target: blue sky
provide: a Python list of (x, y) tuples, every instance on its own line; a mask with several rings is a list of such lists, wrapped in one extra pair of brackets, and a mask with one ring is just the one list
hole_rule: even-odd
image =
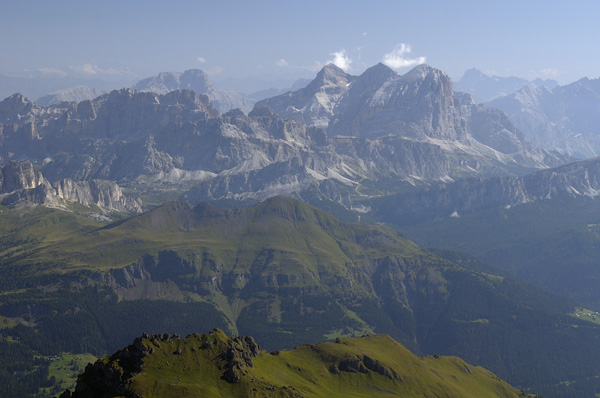
[(423, 61), (459, 79), (467, 68), (477, 68), (491, 75), (552, 78), (565, 85), (582, 77), (596, 78), (600, 76), (600, 63), (597, 40), (600, 35), (600, 2), (590, 1), (423, 1), (271, 1), (140, 1), (4, 0), (0, 11), (0, 74), (15, 75), (29, 73), (59, 76), (77, 74), (98, 78), (129, 78), (134, 80), (164, 71), (180, 71), (197, 68), (207, 71), (213, 80), (229, 78), (291, 79), (313, 76), (326, 62), (335, 61), (350, 73), (359, 74), (366, 68), (384, 60), (401, 74)]

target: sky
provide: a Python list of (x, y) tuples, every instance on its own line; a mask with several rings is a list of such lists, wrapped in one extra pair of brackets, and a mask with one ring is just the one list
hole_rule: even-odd
[(220, 0), (206, 1), (106, 0), (98, 1), (76, 0), (0, 0), (0, 74), (15, 76), (36, 75), (63, 77), (76, 75), (104, 79), (138, 80), (165, 71), (180, 71), (198, 68), (208, 72), (211, 81), (250, 79), (285, 81), (313, 77), (322, 66), (332, 61), (349, 73), (357, 75), (381, 61), (403, 74), (419, 63), (426, 63), (447, 73), (455, 80), (459, 80), (467, 69), (476, 68), (489, 75), (555, 79), (561, 84), (567, 84), (583, 77), (596, 78), (600, 77), (600, 53), (598, 49), (600, 1), (486, 1), (350, 1)]

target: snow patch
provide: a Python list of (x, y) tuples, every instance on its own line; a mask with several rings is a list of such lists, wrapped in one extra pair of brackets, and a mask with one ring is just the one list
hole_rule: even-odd
[(327, 172), (327, 177), (333, 179), (337, 180), (345, 185), (350, 186), (358, 185), (358, 183), (349, 179), (345, 177), (344, 177), (336, 171), (328, 167)]
[(310, 168), (306, 168), (307, 173), (312, 176), (312, 177), (318, 181), (322, 181), (327, 179), (327, 177)]

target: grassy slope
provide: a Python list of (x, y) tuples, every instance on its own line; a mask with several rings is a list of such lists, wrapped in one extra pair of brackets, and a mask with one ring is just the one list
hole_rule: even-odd
[[(282, 351), (270, 354), (264, 352), (252, 360), (252, 366), (242, 366), (238, 373), (242, 376), (237, 383), (229, 383), (221, 379), (224, 362), (218, 354), (231, 346), (231, 340), (218, 330), (206, 335), (191, 335), (184, 339), (172, 339), (168, 342), (143, 340), (144, 345), (152, 349), (152, 353), (145, 357), (142, 372), (134, 376), (131, 390), (143, 397), (262, 397), (300, 396), (309, 397), (448, 397), (474, 398), (519, 397), (520, 392), (498, 378), (490, 372), (480, 367), (474, 367), (455, 357), (433, 357), (417, 358), (401, 345), (386, 335), (371, 335), (350, 339), (339, 339), (337, 343), (321, 343), (313, 345), (303, 345), (289, 351)], [(331, 371), (332, 367), (339, 366), (341, 361), (361, 358), (366, 355), (388, 370), (388, 375), (369, 370), (363, 372)], [(206, 348), (206, 341), (211, 342), (211, 348)], [(174, 354), (179, 348), (180, 354)]]
[(43, 247), (48, 247), (93, 230), (103, 225), (88, 218), (68, 212), (41, 207), (32, 210), (28, 209), (18, 209), (10, 210), (4, 206), (0, 206), (0, 257), (3, 261), (19, 258)]
[[(211, 277), (216, 275), (215, 269), (202, 265), (201, 253), (209, 253), (212, 261), (226, 268), (218, 271), (242, 275), (259, 273), (266, 276), (281, 274), (294, 276), (298, 286), (317, 286), (324, 279), (351, 278), (352, 269), (363, 266), (366, 255), (410, 257), (424, 255), (412, 242), (397, 237), (389, 231), (358, 224), (348, 225), (303, 203), (286, 198), (275, 198), (254, 208), (233, 210), (206, 207), (193, 208), (185, 203), (171, 202), (143, 215), (93, 230), (62, 223), (67, 232), (62, 232), (52, 239), (34, 248), (19, 261), (23, 264), (54, 262), (61, 265), (61, 269), (87, 269), (104, 270), (128, 266), (147, 254), (154, 255), (163, 250), (174, 251), (197, 267), (198, 276)], [(356, 241), (363, 235), (371, 234), (378, 229), (390, 242), (374, 242), (360, 246)]]

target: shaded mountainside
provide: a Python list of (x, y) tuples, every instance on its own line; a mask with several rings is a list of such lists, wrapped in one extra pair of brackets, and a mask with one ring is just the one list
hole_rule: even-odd
[(399, 396), (406, 397), (489, 398), (500, 397), (505, 398), (534, 397), (512, 387), (487, 370), (472, 366), (455, 357), (430, 357), (418, 358), (387, 335), (366, 335), (360, 338), (340, 338), (334, 343), (322, 343), (300, 346), (288, 351), (264, 352), (251, 337), (228, 337), (220, 330), (216, 329), (205, 335), (192, 334), (182, 339), (177, 336), (159, 335), (144, 335), (129, 346), (87, 367), (84, 373), (79, 376), (77, 385), (73, 392), (65, 391), (59, 398), (131, 396), (141, 397), (298, 397), (380, 397)]
[(520, 177), (469, 178), (450, 183), (442, 183), (413, 192), (395, 195), (382, 199), (374, 212), (378, 218), (397, 225), (408, 225), (424, 221), (458, 216), (500, 206), (509, 208), (520, 204), (550, 200), (554, 198), (568, 197), (572, 198), (585, 197), (593, 199), (600, 195), (600, 157), (571, 163), (555, 168), (543, 170)]
[[(37, 350), (89, 351), (98, 354), (116, 349), (144, 331), (178, 333), (205, 332), (217, 326), (238, 334), (255, 336), (269, 349), (289, 348), (299, 344), (368, 333), (387, 333), (416, 353), (457, 355), (474, 364), (484, 366), (511, 383), (550, 396), (567, 397), (580, 392), (577, 382), (600, 373), (596, 359), (600, 352), (593, 343), (600, 334), (600, 328), (570, 316), (576, 305), (538, 289), (509, 279), (470, 269), (423, 251), (385, 227), (345, 223), (300, 201), (276, 196), (251, 208), (219, 209), (203, 204), (194, 207), (182, 202), (167, 203), (147, 213), (101, 227), (86, 219), (85, 224), (78, 216), (41, 208), (30, 213), (0, 212), (0, 227), (4, 232), (0, 245), (1, 271), (9, 277), (3, 281), (0, 315), (17, 325), (2, 332)], [(557, 353), (552, 362), (544, 359), (549, 351)], [(557, 390), (558, 383), (570, 381)]]
[(516, 178), (498, 177), (483, 179), (466, 179), (447, 184), (440, 184), (412, 192), (381, 199), (371, 214), (374, 218), (396, 226), (423, 247), (434, 247), (465, 251), (520, 279), (573, 299), (596, 310), (600, 308), (600, 295), (596, 286), (600, 276), (598, 226), (600, 222), (600, 158), (592, 158)]

